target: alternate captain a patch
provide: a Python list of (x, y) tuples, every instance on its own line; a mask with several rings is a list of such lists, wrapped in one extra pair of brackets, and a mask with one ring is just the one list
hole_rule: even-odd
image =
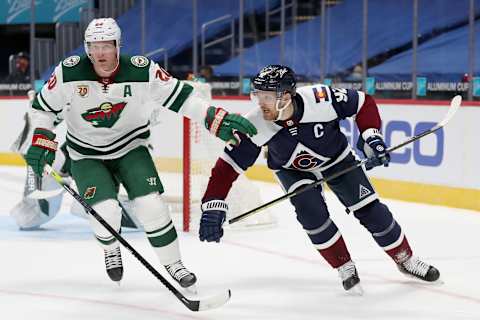
[(328, 94), (325, 87), (321, 86), (319, 91), (316, 87), (314, 87), (312, 88), (314, 95), (316, 103), (324, 102), (328, 102), (329, 101)]
[(87, 121), (91, 123), (94, 127), (99, 128), (110, 128), (119, 120), (120, 116), (126, 105), (126, 103), (124, 102), (113, 104), (109, 102), (103, 102), (99, 107), (93, 108), (88, 110), (82, 114), (82, 118)]

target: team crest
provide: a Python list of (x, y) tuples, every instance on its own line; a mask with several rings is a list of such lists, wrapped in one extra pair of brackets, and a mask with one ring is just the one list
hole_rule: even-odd
[(146, 57), (142, 56), (132, 56), (131, 58), (131, 62), (134, 66), (142, 68), (147, 66), (149, 64), (149, 60)]
[(68, 67), (72, 67), (78, 64), (80, 60), (80, 56), (71, 56), (67, 58), (62, 62), (63, 66)]
[(88, 187), (85, 192), (83, 197), (85, 197), (83, 198), (87, 200), (89, 199), (93, 199), (95, 195), (96, 191), (96, 187), (94, 186), (90, 187)]
[(91, 123), (94, 127), (99, 128), (111, 128), (118, 120), (126, 105), (126, 103), (124, 102), (113, 104), (109, 102), (104, 102), (99, 107), (93, 108), (88, 110), (82, 114), (82, 118), (87, 121)]
[(292, 154), (288, 162), (284, 166), (285, 168), (303, 171), (309, 171), (314, 170), (318, 168), (326, 162), (330, 160), (330, 158), (322, 156), (316, 153), (307, 147), (299, 143)]
[(78, 85), (77, 88), (77, 92), (80, 97), (84, 98), (88, 97), (89, 92), (89, 88), (88, 85)]

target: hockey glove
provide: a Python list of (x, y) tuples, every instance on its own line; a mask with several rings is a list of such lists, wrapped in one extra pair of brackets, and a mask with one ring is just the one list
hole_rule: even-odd
[(56, 135), (51, 131), (46, 129), (40, 128), (36, 128), (34, 132), (31, 145), (27, 151), (25, 158), (27, 163), (33, 170), (38, 176), (42, 177), (45, 164), (51, 165), (54, 161), (58, 143), (54, 141)]
[(365, 169), (369, 170), (377, 166), (383, 166), (388, 167), (390, 160), (390, 156), (387, 151), (387, 148), (383, 140), (383, 136), (381, 134), (377, 129), (372, 128), (366, 130), (362, 133), (362, 137), (365, 142), (363, 148), (365, 156), (369, 158), (365, 165)]
[(217, 108), (212, 106), (207, 109), (207, 113), (205, 119), (205, 126), (210, 132), (224, 141), (229, 142), (235, 145), (239, 143), (238, 138), (234, 135), (234, 131), (236, 130), (250, 136), (257, 134), (257, 130), (253, 124), (249, 120), (238, 114), (232, 114), (221, 108)]
[(212, 241), (219, 242), (224, 233), (222, 226), (226, 219), (226, 213), (228, 210), (228, 206), (226, 202), (222, 200), (212, 200), (204, 203), (201, 205), (202, 213), (200, 223), (199, 236), (201, 241), (214, 242)]

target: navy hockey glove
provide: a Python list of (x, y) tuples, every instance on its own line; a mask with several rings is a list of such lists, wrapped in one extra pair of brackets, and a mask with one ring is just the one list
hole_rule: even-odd
[(56, 152), (58, 143), (54, 141), (56, 135), (51, 131), (46, 129), (40, 128), (36, 128), (33, 134), (32, 143), (27, 152), (25, 156), (25, 159), (27, 163), (33, 170), (38, 176), (42, 177), (45, 164), (53, 165), (52, 164), (55, 158), (55, 152)]
[(249, 120), (238, 114), (232, 114), (221, 108), (211, 106), (207, 109), (207, 113), (205, 119), (205, 126), (210, 132), (224, 141), (229, 142), (235, 145), (239, 143), (238, 138), (234, 134), (235, 130), (250, 136), (257, 134), (257, 130), (253, 124)]
[(202, 211), (202, 214), (200, 222), (199, 236), (201, 241), (214, 242), (212, 241), (219, 242), (224, 233), (222, 226), (226, 219), (226, 213), (228, 210), (228, 206), (226, 202), (222, 200), (212, 200), (203, 203), (201, 207)]
[(365, 144), (363, 148), (365, 156), (369, 158), (365, 165), (365, 169), (369, 170), (377, 166), (383, 166), (388, 167), (390, 160), (390, 156), (387, 151), (387, 148), (383, 140), (383, 136), (381, 134), (377, 129), (372, 128), (366, 130), (362, 133), (362, 137), (365, 142)]

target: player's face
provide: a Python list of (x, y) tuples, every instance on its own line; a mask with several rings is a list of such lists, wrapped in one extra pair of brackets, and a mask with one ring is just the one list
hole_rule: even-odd
[(279, 98), (275, 91), (269, 91), (253, 90), (251, 94), (252, 100), (256, 102), (262, 111), (263, 118), (268, 121), (275, 121), (278, 117), (279, 113), (278, 109), (280, 109), (287, 104), (290, 100), (290, 94), (284, 94)]
[(100, 41), (98, 42), (93, 42), (88, 44), (89, 53), (93, 59), (95, 67), (100, 69), (106, 72), (110, 72), (114, 70), (117, 64), (117, 50), (114, 41)]

